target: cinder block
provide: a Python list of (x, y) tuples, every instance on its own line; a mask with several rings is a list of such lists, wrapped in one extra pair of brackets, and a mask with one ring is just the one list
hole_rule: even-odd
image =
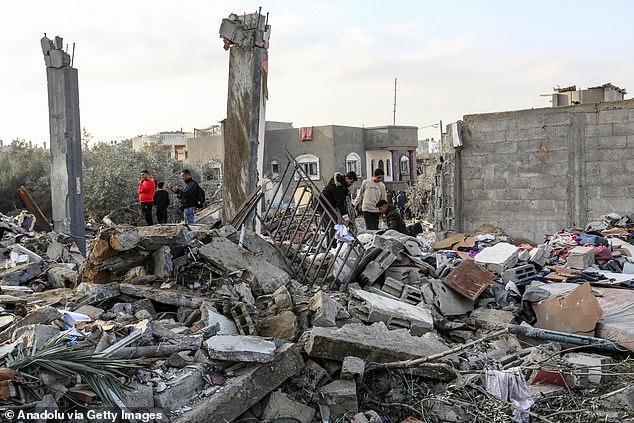
[(517, 247), (508, 243), (502, 242), (486, 248), (476, 255), (474, 259), (476, 263), (480, 264), (488, 270), (502, 274), (503, 271), (512, 267), (517, 263), (518, 259)]
[(571, 268), (579, 270), (583, 270), (595, 263), (594, 249), (590, 247), (577, 246), (571, 250), (569, 255), (567, 259), (567, 263)]
[(535, 267), (531, 264), (528, 264), (505, 270), (502, 274), (502, 278), (506, 283), (511, 281), (520, 284), (522, 284), (536, 276), (537, 274)]
[(600, 384), (609, 382), (611, 378), (610, 375), (611, 366), (613, 362), (611, 358), (606, 356), (594, 354), (582, 353), (568, 353), (563, 356), (563, 359), (571, 365), (576, 370), (572, 373), (582, 373), (587, 375), (587, 381), (591, 384), (599, 385)]
[(383, 250), (375, 260), (369, 263), (361, 274), (360, 279), (364, 282), (368, 284), (372, 284), (396, 261), (397, 257), (396, 255), (392, 254), (392, 252), (388, 250)]

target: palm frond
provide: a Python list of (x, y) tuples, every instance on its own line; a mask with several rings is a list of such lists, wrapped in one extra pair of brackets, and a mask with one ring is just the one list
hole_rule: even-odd
[(79, 375), (82, 381), (88, 384), (99, 398), (108, 405), (115, 405), (113, 394), (120, 398), (125, 397), (126, 392), (129, 388), (121, 381), (121, 377), (126, 377), (124, 370), (138, 367), (128, 360), (99, 356), (94, 354), (80, 345), (72, 345), (64, 344), (66, 335), (62, 332), (60, 335), (49, 339), (41, 346), (34, 345), (26, 350), (22, 345), (18, 346), (14, 352), (6, 357), (6, 366), (12, 368), (18, 372), (27, 376), (36, 376), (43, 369), (65, 377), (75, 377)]

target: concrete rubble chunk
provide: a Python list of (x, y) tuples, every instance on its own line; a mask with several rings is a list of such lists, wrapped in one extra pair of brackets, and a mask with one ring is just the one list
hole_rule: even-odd
[(567, 259), (567, 264), (573, 269), (579, 270), (583, 270), (595, 263), (595, 256), (594, 249), (591, 247), (577, 246), (571, 250), (569, 255)]
[(60, 265), (56, 265), (49, 268), (47, 272), (47, 278), (50, 284), (54, 288), (63, 288), (68, 287), (72, 288), (76, 286), (78, 282), (79, 276), (78, 272), (69, 268), (68, 266)]
[(515, 282), (516, 284), (520, 284), (527, 283), (530, 279), (535, 277), (537, 274), (535, 267), (531, 264), (524, 265), (505, 270), (501, 275), (504, 282)]
[(139, 232), (136, 227), (124, 225), (118, 225), (117, 227), (113, 228), (109, 238), (109, 245), (115, 250), (121, 252), (130, 250), (134, 248), (139, 244), (140, 238)]
[(518, 260), (518, 247), (505, 242), (500, 242), (490, 247), (486, 247), (475, 256), (474, 259), (476, 263), (481, 265), (488, 270), (495, 272), (501, 275), (504, 270), (511, 268), (517, 264)]
[(513, 312), (504, 310), (492, 309), (484, 307), (481, 307), (474, 309), (470, 316), (472, 320), (473, 319), (482, 321), (486, 322), (499, 323), (510, 324), (515, 320), (515, 316)]
[[(290, 377), (298, 373), (304, 364), (300, 351), (294, 344), (287, 343), (282, 345), (275, 354), (273, 361), (265, 364), (259, 364), (249, 365), (239, 369), (223, 388), (202, 402), (192, 405), (193, 410), (172, 420), (176, 423), (205, 423), (209, 421), (209, 416), (213, 416), (214, 421), (222, 422), (226, 421), (231, 422), (275, 389)], [(230, 408), (226, 404), (231, 404)]]
[(392, 266), (386, 270), (385, 274), (386, 280), (388, 277), (409, 285), (415, 285), (420, 284), (420, 280), (422, 275), (421, 271), (418, 267), (404, 266)]
[(117, 297), (121, 294), (119, 283), (114, 282), (107, 284), (96, 284), (88, 282), (82, 282), (75, 290), (76, 295), (78, 295), (76, 302), (81, 305), (92, 305)]
[(137, 409), (135, 408), (149, 409), (155, 407), (154, 390), (151, 385), (145, 385), (137, 383), (130, 384), (130, 389), (122, 399), (123, 402), (127, 407)]
[(200, 248), (199, 252), (205, 260), (217, 267), (226, 272), (234, 271), (245, 268), (252, 272), (262, 287), (264, 293), (267, 294), (273, 293), (279, 287), (287, 284), (290, 280), (290, 276), (284, 271), (267, 262), (264, 258), (256, 256), (247, 250), (242, 248), (225, 238), (213, 237), (209, 243)]
[(201, 312), (201, 319), (205, 322), (206, 326), (213, 326), (217, 324), (219, 328), (217, 335), (239, 335), (238, 329), (234, 321), (225, 316), (217, 311), (210, 303), (205, 303), (200, 306)]
[(447, 317), (460, 316), (472, 311), (474, 307), (474, 303), (460, 295), (448, 287), (441, 280), (432, 280), (431, 287), (434, 297), (433, 305), (437, 307), (443, 315)]
[(386, 249), (380, 252), (376, 259), (370, 262), (366, 267), (361, 274), (359, 278), (362, 281), (367, 284), (371, 284), (377, 281), (382, 274), (397, 260), (397, 255), (393, 254), (392, 251)]
[(313, 325), (316, 326), (331, 327), (336, 326), (336, 322), (335, 322), (339, 306), (328, 294), (320, 290), (310, 299), (309, 308), (314, 314), (312, 320)]
[(191, 225), (189, 228), (185, 225), (166, 226), (160, 225), (154, 225), (150, 226), (142, 226), (137, 228), (139, 234), (140, 240), (138, 245), (144, 249), (150, 251), (156, 251), (162, 246), (167, 246), (173, 251), (181, 250), (191, 242), (193, 235), (192, 229), (195, 227)]
[(544, 244), (541, 244), (529, 251), (530, 256), (529, 261), (543, 267), (545, 266), (549, 258), (552, 251), (552, 247)]
[(150, 286), (143, 286), (128, 284), (121, 284), (120, 289), (121, 293), (140, 298), (146, 298), (158, 303), (193, 308), (197, 308), (202, 304), (203, 299), (187, 290), (182, 290), (173, 288), (169, 291), (159, 290)]
[(348, 307), (349, 312), (363, 321), (371, 323), (381, 321), (385, 323), (388, 328), (395, 329), (401, 328), (408, 329), (412, 335), (422, 335), (433, 330), (433, 318), (430, 311), (404, 302), (384, 297), (359, 289), (350, 288), (350, 292), (351, 296)]
[(299, 420), (302, 423), (311, 423), (315, 414), (315, 409), (292, 399), (283, 393), (275, 391), (271, 393), (266, 406), (262, 415), (262, 419), (269, 421), (275, 420), (284, 423), (285, 419), (279, 419), (280, 417), (289, 416), (294, 417), (293, 421)]
[(162, 246), (153, 253), (154, 267), (154, 273), (157, 277), (166, 279), (170, 277), (173, 271), (172, 257), (170, 248), (167, 246)]
[(271, 362), (274, 358), (276, 347), (275, 343), (256, 336), (244, 335), (215, 335), (205, 341), (205, 345), (209, 353), (210, 358), (218, 360), (241, 362), (251, 362), (264, 363)]
[(155, 395), (154, 398), (155, 406), (171, 410), (181, 406), (194, 398), (205, 383), (200, 370), (191, 368), (185, 368), (180, 370), (174, 377), (169, 380), (167, 389)]
[(18, 265), (14, 267), (0, 271), (0, 281), (2, 281), (2, 285), (15, 286), (26, 284), (41, 274), (43, 270), (43, 266), (41, 262), (32, 262)]
[[(243, 243), (243, 247), (255, 255), (261, 257), (274, 266), (280, 269), (286, 269), (287, 266), (283, 258), (278, 250), (261, 236), (248, 229), (245, 232)], [(237, 244), (240, 238), (240, 232), (237, 232), (225, 237)]]
[(99, 320), (104, 313), (105, 312), (103, 309), (89, 305), (84, 305), (75, 310), (75, 312), (89, 316), (93, 321)]
[(349, 356), (344, 358), (342, 365), (341, 374), (341, 379), (352, 379), (361, 380), (365, 371), (365, 362), (362, 358), (351, 356)]
[(327, 405), (330, 411), (331, 418), (341, 417), (348, 412), (358, 412), (358, 402), (356, 394), (356, 383), (354, 380), (346, 379), (338, 379), (324, 386), (319, 389), (320, 398), (319, 403), (323, 405)]
[(368, 326), (364, 324), (348, 324), (339, 329), (333, 328), (314, 327), (302, 335), (300, 341), (308, 356), (342, 361), (348, 356), (353, 355), (367, 361), (386, 362), (420, 357), (435, 354), (445, 351), (449, 348), (435, 336), (428, 333), (421, 337), (413, 336), (406, 330), (389, 330), (382, 321)]
[(567, 353), (561, 358), (566, 362), (570, 364), (574, 370), (573, 373), (587, 373), (587, 381), (591, 384), (598, 385), (610, 382), (611, 378), (610, 372), (613, 366), (613, 361), (610, 357), (596, 354), (582, 353)]
[(12, 339), (15, 341), (21, 342), (25, 348), (30, 348), (34, 345), (36, 345), (40, 348), (50, 339), (60, 334), (60, 330), (56, 327), (43, 324), (31, 324), (20, 327), (13, 332)]

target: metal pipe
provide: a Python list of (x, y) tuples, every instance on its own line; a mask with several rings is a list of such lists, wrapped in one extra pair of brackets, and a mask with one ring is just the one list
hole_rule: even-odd
[(610, 351), (627, 352), (629, 350), (615, 342), (606, 339), (544, 329), (510, 324), (488, 322), (474, 318), (475, 325), (482, 328), (508, 328), (510, 333), (544, 340), (567, 343), (582, 346), (587, 346), (593, 348)]

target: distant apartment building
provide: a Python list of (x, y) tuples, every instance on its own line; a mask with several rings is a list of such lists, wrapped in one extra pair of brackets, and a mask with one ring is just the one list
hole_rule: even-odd
[(135, 137), (132, 141), (134, 150), (138, 150), (144, 147), (152, 145), (160, 144), (169, 152), (170, 156), (176, 160), (182, 161), (187, 159), (188, 155), (187, 148), (187, 139), (193, 136), (193, 133), (180, 131), (168, 131), (162, 132), (152, 135), (146, 135)]
[(579, 104), (595, 103), (619, 101), (623, 101), (627, 90), (615, 86), (610, 83), (606, 84), (581, 90), (577, 90), (575, 85), (563, 88), (552, 88), (556, 92), (552, 94), (552, 106), (555, 107), (567, 106)]
[(418, 128), (413, 126), (388, 126), (365, 128), (331, 125), (300, 128), (274, 129), (266, 130), (264, 148), (265, 176), (274, 179), (283, 171), (288, 162), (285, 157), (285, 148), (289, 152), (318, 186), (323, 187), (336, 172), (355, 171), (360, 179), (353, 189), (357, 190), (362, 180), (371, 176), (375, 169), (380, 168), (385, 172), (384, 183), (388, 189), (404, 189), (416, 181), (416, 152), (418, 144), (417, 136)]

